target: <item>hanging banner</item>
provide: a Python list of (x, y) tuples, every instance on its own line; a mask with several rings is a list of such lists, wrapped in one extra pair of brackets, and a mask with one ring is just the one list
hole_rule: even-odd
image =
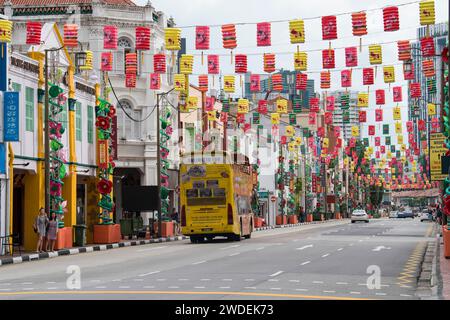
[(4, 134), (3, 141), (7, 142), (8, 141), (19, 141), (19, 92), (4, 92), (3, 97), (3, 103), (4, 107), (3, 111), (4, 119)]
[(117, 115), (115, 115), (112, 119), (111, 135), (112, 145), (111, 152), (110, 156), (111, 156), (113, 160), (118, 160), (118, 134), (117, 136), (118, 128)]
[(446, 138), (442, 133), (430, 133), (430, 167), (431, 181), (443, 181), (448, 176), (442, 173), (442, 169), (441, 158), (446, 155), (447, 150), (445, 146), (445, 142)]
[(98, 167), (102, 169), (107, 169), (108, 167), (109, 160), (108, 149), (108, 140), (99, 140), (98, 143)]

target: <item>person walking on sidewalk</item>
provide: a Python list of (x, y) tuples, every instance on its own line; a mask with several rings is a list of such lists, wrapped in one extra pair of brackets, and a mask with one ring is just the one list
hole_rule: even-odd
[(33, 226), (35, 231), (38, 235), (37, 250), (35, 251), (39, 253), (43, 251), (43, 245), (45, 240), (46, 234), (46, 229), (49, 222), (49, 220), (46, 213), (44, 208), (41, 207), (35, 221), (34, 226)]
[(47, 236), (47, 251), (51, 251), (52, 252), (54, 251), (55, 243), (57, 238), (58, 228), (58, 220), (56, 214), (57, 213), (52, 212), (50, 220), (48, 225)]

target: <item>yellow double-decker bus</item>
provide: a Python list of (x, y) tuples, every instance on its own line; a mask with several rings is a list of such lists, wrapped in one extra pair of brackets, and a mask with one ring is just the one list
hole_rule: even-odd
[(252, 167), (249, 163), (248, 158), (237, 154), (231, 155), (225, 152), (213, 153), (191, 153), (182, 155), (180, 171), (180, 191), (181, 211), (180, 218), (182, 234), (190, 237), (192, 243), (197, 243), (212, 239), (219, 236), (226, 237), (230, 240), (240, 241), (242, 237), (249, 239), (254, 228), (254, 221), (251, 203), (254, 187), (253, 182)]

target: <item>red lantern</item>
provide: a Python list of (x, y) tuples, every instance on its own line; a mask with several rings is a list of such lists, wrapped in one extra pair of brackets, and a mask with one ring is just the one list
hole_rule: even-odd
[(325, 135), (325, 128), (323, 127), (319, 127), (317, 131), (317, 136), (323, 138)]
[(248, 73), (247, 72), (247, 55), (239, 54), (238, 53), (235, 57), (235, 73), (242, 74)]
[(321, 86), (320, 84), (321, 89), (329, 89), (331, 86), (331, 75), (329, 71), (324, 71), (320, 73), (321, 82)]
[(432, 60), (423, 60), (422, 62), (422, 66), (423, 72), (426, 78), (433, 77), (435, 76), (436, 72), (435, 73), (434, 61)]
[(326, 69), (334, 69), (335, 67), (335, 54), (334, 49), (327, 49), (322, 51), (323, 68)]
[(154, 66), (154, 72), (157, 73), (162, 74), (166, 73), (166, 58), (165, 54), (156, 54), (155, 53), (153, 62)]
[(265, 115), (267, 114), (268, 110), (268, 102), (265, 100), (259, 100), (258, 103), (258, 113)]
[(151, 75), (150, 73), (150, 89), (153, 90), (160, 90), (161, 86), (160, 74), (156, 73), (152, 73)]
[(422, 55), (424, 57), (433, 57), (435, 54), (435, 48), (434, 39), (431, 37), (425, 37), (420, 40), (421, 45)]
[(359, 111), (359, 122), (361, 123), (365, 123), (367, 120), (367, 115), (366, 111)]
[(310, 110), (310, 112), (315, 112), (315, 113), (319, 112), (319, 105), (320, 101), (319, 98), (318, 98), (312, 97), (314, 98), (310, 98), (309, 104)]
[(214, 111), (215, 99), (214, 97), (206, 97), (205, 107), (205, 111), (209, 112), (210, 111)]
[(398, 59), (401, 61), (406, 61), (411, 60), (411, 48), (409, 40), (404, 40), (406, 41), (399, 41), (397, 42), (398, 46)]
[(335, 98), (334, 96), (330, 96), (326, 98), (326, 110), (332, 112), (335, 110)]
[(260, 79), (260, 75), (257, 75), (253, 74), (251, 75), (250, 76), (250, 91), (253, 92), (257, 92), (261, 91)]
[(137, 26), (135, 30), (136, 34), (136, 50), (138, 50), (145, 51), (150, 50), (150, 45), (151, 31), (149, 27), (145, 27), (139, 26), (138, 28)]
[(65, 46), (70, 48), (74, 48), (78, 46), (78, 29), (79, 29), (78, 25), (74, 24), (65, 24), (64, 27), (64, 44)]
[(375, 146), (380, 146), (381, 144), (381, 138), (379, 137), (375, 137)]
[(198, 79), (199, 81), (199, 90), (202, 92), (207, 92), (208, 90), (208, 75), (199, 75)]
[(336, 16), (323, 16), (322, 19), (322, 36), (323, 40), (332, 40), (337, 39), (337, 23)]
[(227, 49), (233, 49), (237, 47), (237, 42), (236, 29), (234, 24), (228, 24), (222, 26), (223, 48)]
[(136, 76), (137, 70), (137, 54), (135, 53), (127, 53), (125, 57), (125, 73), (128, 74), (135, 74)]
[[(404, 78), (404, 80), (415, 80), (414, 69), (414, 64), (413, 64), (409, 62), (405, 62), (403, 66)], [(408, 65), (410, 67), (409, 69), (405, 67)]]
[(275, 54), (264, 54), (264, 71), (268, 73), (271, 73), (275, 71), (276, 70), (275, 65)]
[(378, 90), (376, 90), (376, 104), (379, 105), (384, 105), (385, 103), (385, 91), (382, 89)]
[(104, 26), (104, 34), (103, 45), (104, 49), (109, 50), (117, 50), (118, 44), (118, 29), (116, 26), (110, 25), (106, 25), (108, 26)]
[(136, 73), (132, 74), (133, 73), (127, 73), (126, 76), (125, 82), (125, 86), (128, 88), (135, 88), (136, 86)]
[(394, 6), (390, 6), (383, 9), (384, 30), (386, 32), (395, 31), (399, 30), (400, 24), (398, 7)]
[(102, 52), (101, 55), (101, 71), (112, 71), (113, 69), (113, 53), (111, 52)]
[(373, 85), (374, 83), (374, 72), (373, 68), (364, 68), (363, 71), (363, 85)]
[(341, 86), (344, 87), (351, 87), (352, 85), (352, 78), (351, 80), (352, 71), (350, 70), (342, 70), (341, 73)]
[(402, 87), (398, 86), (399, 87), (393, 87), (393, 102), (402, 102)]
[(426, 129), (426, 122), (423, 120), (419, 120), (418, 123), (418, 130), (421, 131), (425, 131)]
[(196, 50), (209, 50), (210, 44), (210, 27), (208, 26), (197, 26), (196, 29)]
[(383, 121), (383, 110), (381, 109), (376, 109), (375, 112), (375, 119), (378, 123), (379, 122)]
[(272, 89), (275, 91), (282, 92), (283, 90), (283, 81), (282, 74), (276, 74), (272, 75)]
[(422, 94), (421, 91), (420, 83), (410, 83), (410, 88), (411, 98), (420, 98)]
[(267, 22), (257, 23), (257, 46), (271, 46), (271, 24)]
[(228, 121), (228, 113), (222, 112), (221, 111), (220, 117), (220, 121), (223, 123), (227, 123)]
[(331, 112), (325, 112), (325, 124), (330, 125), (333, 123), (333, 113)]
[(355, 67), (358, 65), (357, 52), (357, 47), (347, 47), (349, 48), (345, 48), (345, 55), (346, 63), (346, 67)]
[(386, 151), (386, 147), (384, 146), (380, 146), (380, 151), (383, 155)]
[(27, 21), (27, 31), (26, 44), (31, 45), (40, 45), (41, 43), (42, 23), (38, 22)]
[(219, 55), (208, 55), (207, 60), (208, 58), (208, 73), (211, 74), (219, 74), (220, 69), (219, 66)]
[(299, 73), (296, 76), (296, 89), (299, 90), (306, 90), (307, 86), (307, 74)]
[(352, 13), (352, 27), (353, 35), (356, 36), (362, 36), (367, 34), (367, 30), (366, 13), (364, 12), (355, 12), (357, 13)]

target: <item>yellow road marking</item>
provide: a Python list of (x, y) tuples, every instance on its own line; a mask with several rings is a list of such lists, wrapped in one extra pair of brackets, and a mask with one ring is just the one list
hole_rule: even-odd
[(375, 299), (329, 296), (302, 295), (294, 294), (283, 294), (263, 293), (229, 292), (199, 292), (179, 291), (181, 292), (173, 291), (53, 291), (49, 292), (43, 291), (29, 292), (23, 291), (25, 292), (12, 292), (8, 293), (4, 292), (0, 293), (0, 297), (3, 296), (35, 295), (93, 295), (106, 294), (110, 295), (114, 294), (121, 295), (159, 295), (163, 294), (172, 295), (221, 295), (244, 296), (274, 297), (295, 298), (313, 299), (334, 300), (373, 300)]

